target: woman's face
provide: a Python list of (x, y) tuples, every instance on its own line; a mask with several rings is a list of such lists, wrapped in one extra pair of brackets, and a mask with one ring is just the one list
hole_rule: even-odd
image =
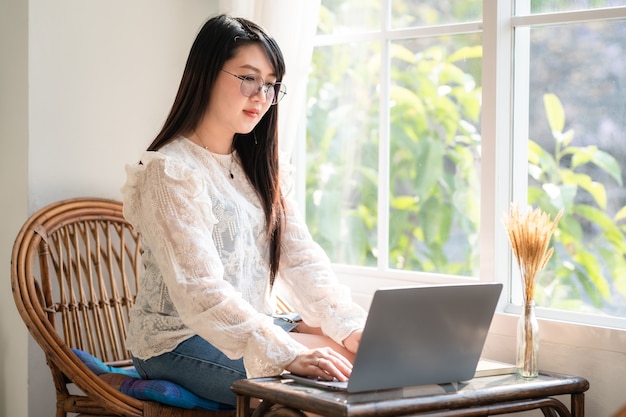
[(249, 97), (242, 94), (242, 81), (239, 77), (254, 75), (262, 78), (264, 83), (276, 83), (276, 76), (262, 46), (255, 44), (238, 47), (235, 56), (226, 62), (218, 75), (212, 91), (205, 120), (212, 124), (210, 130), (232, 136), (236, 133), (246, 134), (252, 131), (271, 105), (271, 97), (268, 101), (266, 94), (267, 88), (263, 88)]

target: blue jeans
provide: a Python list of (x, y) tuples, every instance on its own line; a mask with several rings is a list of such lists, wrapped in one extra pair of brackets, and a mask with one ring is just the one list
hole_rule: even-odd
[(246, 374), (243, 363), (243, 359), (231, 360), (215, 347), (199, 336), (194, 336), (175, 347), (174, 351), (165, 353), (147, 360), (143, 360), (133, 357), (133, 362), (138, 373), (145, 379), (159, 379), (171, 381), (183, 387), (201, 397), (214, 401), (235, 406), (236, 402), (236, 395), (231, 391), (230, 386), (234, 381), (246, 378)]

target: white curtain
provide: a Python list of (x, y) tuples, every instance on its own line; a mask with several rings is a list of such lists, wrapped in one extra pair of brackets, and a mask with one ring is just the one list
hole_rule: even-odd
[[(280, 102), (279, 119), (279, 134), (281, 150), (289, 155), (292, 159), (299, 160), (300, 156), (292, 154), (297, 140), (303, 143), (305, 138), (306, 106), (306, 93), (307, 79), (309, 74), (313, 47), (313, 41), (316, 31), (320, 5), (320, 0), (220, 0), (219, 7), (220, 12), (246, 18), (253, 21), (261, 26), (272, 36), (276, 39), (285, 57), (287, 72), (283, 81), (287, 87), (287, 96)], [(303, 150), (303, 146), (298, 147)]]

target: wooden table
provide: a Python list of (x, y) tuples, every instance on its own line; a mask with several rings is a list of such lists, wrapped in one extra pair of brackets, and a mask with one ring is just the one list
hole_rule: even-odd
[[(248, 379), (236, 381), (231, 388), (237, 395), (237, 417), (250, 417), (250, 398), (263, 399), (253, 412), (252, 417), (286, 417), (303, 416), (305, 411), (329, 417), (383, 417), (412, 415), (445, 417), (497, 415), (529, 410), (540, 409), (545, 417), (584, 417), (584, 393), (589, 387), (588, 381), (580, 377), (565, 375), (541, 373), (536, 379), (525, 380), (513, 374), (476, 378), (463, 383), (423, 386), (363, 393), (350, 393), (326, 390), (302, 385), (284, 377)], [(554, 396), (570, 396), (570, 409), (560, 400)]]

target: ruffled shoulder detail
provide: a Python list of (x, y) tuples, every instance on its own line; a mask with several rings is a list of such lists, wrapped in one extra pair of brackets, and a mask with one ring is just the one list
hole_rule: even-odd
[(171, 203), (166, 201), (156, 201), (155, 199), (171, 199), (183, 201), (195, 201), (203, 212), (203, 217), (212, 223), (216, 223), (217, 219), (212, 212), (212, 207), (207, 187), (200, 170), (189, 162), (175, 154), (171, 155), (156, 151), (147, 151), (142, 154), (140, 163), (126, 166), (127, 180), (121, 190), (124, 203), (124, 214), (127, 219), (137, 230), (140, 222), (138, 218), (143, 211), (142, 204), (157, 205)]

